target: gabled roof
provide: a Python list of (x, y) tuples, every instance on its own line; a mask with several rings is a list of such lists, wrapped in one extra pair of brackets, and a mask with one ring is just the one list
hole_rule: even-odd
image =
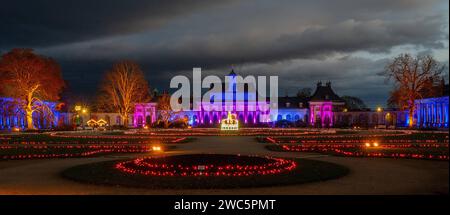
[(327, 82), (323, 87), (322, 82), (318, 82), (317, 85), (317, 87), (314, 93), (311, 97), (310, 101), (326, 101), (343, 102), (343, 100), (336, 94), (334, 92), (331, 87), (331, 82)]

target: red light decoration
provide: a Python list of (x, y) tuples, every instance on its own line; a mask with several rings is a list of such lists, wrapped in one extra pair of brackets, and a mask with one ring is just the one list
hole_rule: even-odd
[[(448, 134), (441, 139), (416, 139), (408, 138), (402, 134), (388, 134), (382, 137), (378, 135), (352, 135), (348, 136), (322, 135), (320, 138), (314, 135), (310, 136), (296, 137), (267, 137), (262, 139), (263, 141), (278, 145), (283, 151), (300, 152), (314, 152), (331, 154), (340, 156), (359, 157), (374, 157), (397, 158), (425, 159), (438, 160), (449, 160), (448, 150), (449, 144)], [(442, 152), (436, 153), (427, 152), (426, 149), (434, 149), (442, 149)], [(391, 137), (396, 137), (393, 139), (386, 139), (386, 136)], [(382, 138), (382, 143), (378, 142)], [(319, 138), (317, 139), (310, 139), (312, 138)]]
[[(46, 154), (42, 153), (30, 153), (7, 155), (0, 155), (0, 160), (6, 160), (29, 159), (54, 158), (61, 158), (82, 157), (86, 157), (93, 156), (98, 154), (111, 153), (140, 153), (151, 152), (153, 151), (152, 146), (134, 145), (88, 145), (90, 146), (82, 145), (60, 145), (54, 146), (40, 145), (18, 146), (10, 146), (0, 146), (0, 150), (15, 149), (21, 149), (25, 151), (30, 149), (33, 150), (51, 150), (57, 149), (62, 150), (62, 153), (50, 153)], [(74, 149), (83, 150), (82, 152), (68, 153), (63, 150), (69, 150)]]
[[(207, 157), (210, 155), (179, 155), (181, 156), (161, 157), (154, 157), (140, 158), (130, 161), (120, 162), (115, 165), (115, 168), (125, 173), (132, 174), (137, 174), (149, 176), (179, 176), (183, 177), (192, 176), (231, 176), (236, 177), (243, 176), (266, 175), (279, 174), (288, 172), (296, 168), (297, 164), (291, 160), (279, 158), (243, 156), (235, 155), (219, 155), (222, 156), (227, 156), (222, 159), (217, 159), (217, 163)], [(190, 160), (193, 159), (196, 161), (186, 164), (186, 160)], [(230, 162), (231, 163), (224, 163), (223, 160)], [(205, 162), (205, 160), (209, 160), (209, 162)]]
[[(0, 145), (5, 144), (35, 145), (58, 144), (69, 144), (80, 145), (103, 144), (143, 144), (164, 143), (171, 144), (180, 143), (186, 140), (186, 137), (150, 137), (152, 138), (147, 137), (144, 139), (137, 139), (129, 138), (133, 140), (127, 140), (128, 136), (116, 137), (116, 138), (101, 136), (73, 136), (67, 135), (69, 136), (56, 136), (62, 138), (66, 138), (69, 140), (59, 140), (61, 139), (54, 140), (50, 139), (45, 141), (39, 140), (26, 140), (6, 138), (0, 138)], [(87, 141), (84, 139), (89, 139)]]
[[(442, 160), (449, 160), (449, 155), (441, 154), (434, 155), (434, 154), (417, 153), (381, 152), (369, 152), (361, 150), (361, 147), (355, 146), (344, 146), (335, 144), (337, 145), (306, 146), (302, 145), (280, 145), (282, 150), (286, 151), (297, 152), (312, 152), (327, 153), (331, 153), (335, 155), (353, 157), (373, 157), (396, 158), (406, 158), (419, 159)], [(386, 148), (396, 148), (391, 146)]]
[[(430, 144), (443, 144), (448, 146), (449, 142), (448, 136), (441, 140), (433, 139), (409, 139), (405, 137), (401, 139), (404, 134), (387, 134), (385, 135), (356, 135), (346, 136), (326, 135), (316, 136), (290, 137), (274, 137), (272, 136), (264, 138), (265, 141), (271, 143), (279, 143), (302, 144), (317, 144), (321, 143), (326, 144), (332, 144), (336, 143), (345, 144), (362, 144), (368, 142), (372, 142), (382, 138), (383, 143), (390, 144), (413, 144), (417, 143), (419, 144), (423, 143)], [(391, 137), (398, 138), (396, 139), (385, 139)]]

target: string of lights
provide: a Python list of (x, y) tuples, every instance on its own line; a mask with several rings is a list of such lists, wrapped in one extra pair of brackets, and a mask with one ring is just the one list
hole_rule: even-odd
[[(0, 146), (0, 150), (11, 150), (24, 149), (22, 154), (14, 154), (0, 155), (0, 159), (6, 160), (19, 159), (25, 159), (48, 158), (61, 158), (80, 157), (84, 157), (107, 153), (142, 153), (155, 151), (154, 146), (130, 145), (125, 146), (117, 145), (111, 145), (107, 146), (103, 145), (91, 145), (87, 146), (81, 145), (67, 145), (53, 146), (31, 145), (29, 146)], [(58, 150), (58, 152), (44, 153), (44, 150), (50, 151), (53, 150)], [(35, 150), (30, 153), (26, 153), (25, 154), (26, 150)], [(76, 152), (71, 152), (71, 150), (80, 150)], [(39, 152), (34, 152), (37, 150)]]
[[(283, 151), (298, 152), (309, 152), (330, 153), (341, 156), (358, 157), (373, 157), (396, 158), (406, 158), (419, 159), (442, 160), (449, 160), (449, 154), (442, 154), (420, 153), (398, 152), (382, 152), (378, 151), (376, 152), (372, 152), (364, 150), (363, 146), (343, 147), (336, 145), (311, 146), (299, 145), (280, 145)], [(389, 146), (385, 148), (397, 148), (394, 146)], [(448, 145), (447, 148), (448, 151)]]

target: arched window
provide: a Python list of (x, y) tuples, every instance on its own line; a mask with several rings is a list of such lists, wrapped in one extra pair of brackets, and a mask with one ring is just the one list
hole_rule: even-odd
[(300, 118), (298, 114), (297, 113), (294, 117), (295, 122), (296, 121), (300, 120)]
[(282, 115), (279, 114), (277, 117), (277, 120), (282, 120)]
[(116, 116), (116, 120), (115, 120), (117, 125), (121, 125), (122, 123), (121, 117), (120, 116)]
[(193, 115), (192, 120), (193, 120), (193, 124), (196, 125), (197, 125), (198, 121), (197, 123), (197, 115)]
[(143, 124), (143, 118), (140, 114), (137, 119), (137, 124), (138, 126), (142, 126)]
[(247, 118), (247, 122), (249, 123), (253, 123), (253, 118), (252, 114), (248, 114)]
[(146, 117), (146, 122), (145, 123), (146, 125), (150, 125), (152, 123), (151, 118), (150, 114), (149, 116), (148, 114)]
[(204, 124), (209, 124), (210, 123), (210, 119), (208, 114), (205, 114), (204, 117)]
[(291, 120), (291, 115), (289, 114), (286, 115), (286, 120), (290, 120), (289, 121)]
[(244, 116), (241, 112), (241, 114), (239, 114), (238, 118), (239, 122), (244, 122)]
[(219, 123), (219, 120), (218, 116), (219, 118), (218, 114), (214, 114), (213, 117), (213, 124), (215, 124)]

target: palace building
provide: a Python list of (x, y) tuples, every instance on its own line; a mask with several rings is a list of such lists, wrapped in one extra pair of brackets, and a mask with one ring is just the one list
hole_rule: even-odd
[[(278, 111), (276, 115), (270, 114), (264, 121), (259, 120), (262, 113), (256, 102), (257, 92), (247, 90), (253, 86), (244, 85), (244, 92), (238, 92), (236, 83), (231, 82), (228, 86), (222, 85), (222, 92), (212, 93), (210, 97), (222, 98), (222, 107), (213, 111), (206, 111), (202, 108), (195, 110), (185, 110), (173, 115), (171, 119), (173, 121), (182, 118), (186, 120), (191, 127), (220, 127), (221, 122), (229, 118), (231, 113), (239, 123), (239, 127), (278, 126), (286, 124), (290, 126), (305, 126), (326, 128), (331, 127), (360, 127), (395, 128), (408, 126), (408, 111), (402, 111), (394, 109), (362, 110), (346, 110), (344, 101), (332, 88), (331, 82), (324, 83), (318, 82), (315, 90), (311, 97), (307, 98), (293, 97), (278, 97)], [(128, 124), (124, 126), (125, 120), (117, 113), (105, 113), (82, 111), (69, 112), (61, 110), (56, 102), (44, 102), (52, 113), (36, 112), (33, 115), (35, 126), (40, 129), (53, 128), (61, 125), (87, 128), (87, 122), (103, 122), (109, 126), (123, 126), (141, 128), (147, 125), (152, 125), (159, 121), (158, 96), (151, 101), (147, 103), (139, 103), (135, 104), (134, 112), (128, 116)], [(449, 115), (448, 110), (449, 105), (448, 86), (447, 84), (442, 97), (421, 99), (415, 101), (414, 124), (419, 128), (448, 128)], [(26, 128), (26, 120), (24, 111), (19, 108), (18, 101), (13, 99), (0, 97), (0, 130), (10, 130), (18, 128)], [(232, 70), (228, 76), (237, 76)], [(200, 99), (199, 102), (199, 107), (204, 107)], [(194, 101), (191, 97), (191, 107)], [(266, 102), (270, 102), (267, 97)]]
[(331, 82), (327, 82), (325, 86), (322, 86), (322, 82), (319, 82), (314, 93), (311, 97), (309, 101), (310, 111), (311, 117), (309, 121), (311, 126), (324, 127), (332, 127), (335, 121), (334, 117), (334, 113), (342, 111), (344, 108), (345, 103), (339, 96), (335, 94), (331, 87)]
[[(21, 100), (10, 98), (0, 97), (0, 130), (6, 130), (19, 129), (21, 130), (27, 127), (26, 113), (20, 106)], [(59, 124), (64, 124), (69, 122), (65, 119), (65, 114), (60, 112), (57, 102), (44, 102), (46, 107), (45, 109), (40, 109), (39, 105), (35, 108), (40, 111), (33, 111), (33, 120), (35, 128), (43, 129), (47, 129), (55, 127)]]
[(416, 111), (415, 118), (417, 127), (422, 128), (430, 128), (428, 127), (437, 128), (449, 128), (449, 96), (443, 96), (445, 97), (429, 98), (421, 99), (415, 101)]

